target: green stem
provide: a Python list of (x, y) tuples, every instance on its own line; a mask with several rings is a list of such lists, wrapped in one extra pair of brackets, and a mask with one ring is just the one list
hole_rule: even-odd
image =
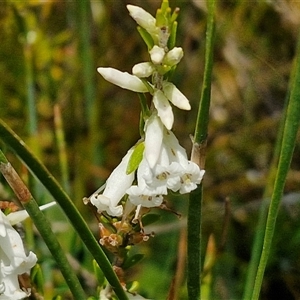
[(264, 237), (263, 248), (261, 255), (257, 273), (253, 292), (251, 300), (258, 299), (260, 292), (264, 274), (271, 248), (280, 202), (283, 192), (287, 175), (292, 158), (297, 136), (300, 120), (300, 38), (299, 36), (298, 43), (295, 71), (287, 111), (283, 135), (283, 137), (275, 183), (267, 218), (266, 229)]
[[(272, 194), (274, 184), (276, 175), (278, 161), (279, 159), (282, 142), (283, 134), (284, 123), (285, 119), (283, 117), (280, 124), (276, 143), (272, 161), (270, 167), (266, 186), (263, 194), (262, 201), (259, 212), (258, 222), (255, 230), (255, 234), (251, 252), (251, 259), (248, 267), (243, 299), (246, 300), (250, 299), (252, 294), (257, 270), (263, 245), (265, 231), (268, 212), (269, 204), (269, 200)], [(284, 116), (286, 113), (287, 105), (289, 97), (286, 97), (284, 112)]]
[(99, 265), (108, 281), (113, 288), (120, 300), (127, 299), (127, 297), (108, 259), (77, 209), (70, 198), (63, 190), (56, 180), (39, 160), (28, 148), (25, 144), (9, 127), (4, 121), (0, 119), (0, 138), (5, 143), (16, 153), (47, 189), (61, 207), (63, 210), (85, 245)]
[(62, 181), (62, 185), (65, 190), (65, 191), (70, 192), (69, 175), (67, 152), (65, 138), (63, 127), (63, 123), (61, 113), (60, 107), (57, 103), (54, 107), (54, 121), (56, 138), (58, 151), (60, 169), (61, 171)]
[[(202, 200), (202, 184), (200, 184), (197, 189), (190, 194), (188, 211), (187, 232), (188, 243), (187, 248), (187, 266), (188, 270), (187, 275), (187, 279), (188, 299), (192, 300), (201, 299), (201, 287), (200, 283), (201, 267), (201, 244), (202, 240), (201, 235), (201, 222)], [(202, 156), (202, 151), (205, 150), (209, 116), (209, 112), (211, 93), (211, 81), (213, 62), (214, 31), (215, 25), (214, 15), (215, 7), (215, 0), (208, 0), (208, 5), (209, 9), (206, 36), (205, 63), (204, 76), (200, 101), (196, 125), (194, 137), (194, 151), (197, 147), (199, 148), (198, 157), (197, 159), (201, 168), (204, 168), (205, 160), (205, 153), (203, 158)], [(196, 161), (195, 155), (192, 155), (192, 159)]]
[(201, 222), (202, 200), (202, 184), (195, 190), (190, 193), (188, 213), (187, 226), (187, 238), (188, 242), (187, 249), (187, 271), (188, 269), (187, 278), (188, 299), (201, 299), (200, 279), (201, 275)]

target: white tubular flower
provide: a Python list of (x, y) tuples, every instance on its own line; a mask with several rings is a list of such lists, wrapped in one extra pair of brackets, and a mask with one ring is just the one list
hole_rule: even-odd
[(90, 198), (91, 203), (98, 208), (98, 212), (106, 211), (109, 215), (114, 216), (121, 216), (123, 212), (123, 208), (122, 205), (118, 205), (119, 202), (125, 194), (127, 189), (131, 186), (134, 179), (134, 172), (127, 174), (126, 173), (127, 166), (130, 158), (133, 152), (133, 149), (130, 149), (124, 157), (121, 162), (114, 170), (109, 177), (106, 182), (106, 186), (102, 194), (93, 194)]
[(129, 199), (131, 203), (137, 206), (140, 205), (144, 207), (155, 207), (160, 206), (163, 200), (162, 194), (167, 194), (167, 189), (163, 187), (159, 186), (150, 188), (147, 185), (144, 176), (150, 175), (151, 171), (148, 163), (146, 159), (143, 159), (140, 164), (137, 173), (137, 177), (138, 185), (132, 185), (127, 191), (128, 196), (129, 194)]
[(106, 80), (122, 88), (141, 93), (148, 92), (148, 90), (144, 83), (137, 77), (126, 72), (122, 72), (116, 69), (108, 67), (106, 68), (101, 67), (97, 68), (97, 70), (103, 77)]
[(168, 170), (169, 174), (174, 174), (174, 176), (170, 176), (168, 182), (168, 188), (176, 192), (177, 191), (182, 194), (187, 193), (195, 189), (202, 179), (205, 171), (200, 169), (198, 165), (188, 160), (185, 149), (180, 145), (175, 135), (169, 130), (164, 136), (164, 142), (167, 146), (166, 145), (169, 155), (169, 159), (171, 163)]
[(175, 47), (167, 53), (164, 58), (164, 64), (166, 64), (170, 66), (173, 66), (179, 63), (183, 56), (183, 49), (180, 47)]
[(178, 174), (174, 172), (172, 174), (169, 170), (170, 165), (169, 154), (164, 144), (163, 143), (159, 159), (157, 163), (154, 167), (154, 168), (147, 172), (144, 172), (143, 177), (146, 183), (149, 188), (155, 188), (155, 189), (159, 188), (162, 194), (167, 194), (168, 182), (170, 178), (175, 176), (179, 178)]
[(200, 170), (199, 166), (193, 162), (189, 161), (188, 160), (188, 165), (185, 169), (185, 173), (180, 177), (181, 181), (181, 185), (179, 191), (180, 194), (190, 193), (192, 190), (196, 189), (198, 184), (202, 181), (203, 176), (205, 172), (204, 170)]
[(158, 115), (160, 118), (165, 127), (169, 130), (173, 127), (174, 117), (173, 113), (172, 108), (168, 100), (165, 96), (163, 92), (161, 90), (157, 90), (154, 92), (153, 99), (153, 103), (156, 109), (157, 109)]
[(149, 51), (149, 52), (151, 59), (151, 61), (155, 64), (161, 64), (164, 58), (165, 54), (165, 53), (164, 49), (156, 45)]
[(145, 146), (144, 155), (147, 160), (149, 164), (150, 168), (153, 168), (157, 162), (158, 159), (161, 151), (162, 142), (163, 138), (163, 125), (160, 119), (157, 115), (153, 114), (152, 114), (146, 122), (145, 125)]
[(127, 5), (127, 8), (131, 17), (137, 22), (137, 24), (144, 28), (152, 37), (152, 38), (157, 39), (157, 37), (159, 30), (156, 26), (156, 19), (149, 13), (140, 7), (132, 5)]
[(163, 91), (165, 95), (169, 100), (171, 102), (176, 106), (181, 109), (185, 110), (189, 110), (192, 108), (191, 107), (187, 98), (177, 89), (175, 85), (169, 82), (163, 82)]
[(30, 271), (31, 268), (35, 265), (37, 261), (37, 257), (33, 252), (29, 252), (28, 257), (25, 253), (24, 247), (20, 236), (17, 231), (13, 228), (9, 222), (8, 218), (0, 210), (0, 286), (1, 292), (0, 299), (8, 299), (14, 300), (23, 299), (29, 296), (25, 291), (21, 290), (19, 284), (18, 279), (18, 275), (20, 275)]
[(152, 74), (155, 70), (155, 69), (152, 63), (148, 62), (145, 62), (137, 64), (132, 68), (132, 74), (140, 78), (146, 78), (152, 75)]

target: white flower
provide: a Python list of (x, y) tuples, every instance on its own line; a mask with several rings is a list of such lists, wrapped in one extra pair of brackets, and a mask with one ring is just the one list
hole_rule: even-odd
[(156, 45), (154, 45), (154, 46), (149, 52), (151, 59), (151, 61), (155, 64), (161, 64), (164, 58), (165, 54), (165, 50), (162, 48)]
[[(196, 188), (201, 181), (204, 174), (204, 171), (200, 169), (198, 165), (188, 160), (185, 149), (180, 145), (175, 135), (170, 131), (164, 130), (162, 143), (159, 155), (155, 165), (148, 170), (144, 169), (141, 175), (149, 190), (153, 189), (165, 195), (167, 189), (171, 189), (172, 191), (182, 193), (180, 194), (188, 193)], [(145, 143), (145, 151), (147, 150), (147, 146)]]
[(169, 66), (173, 66), (179, 63), (183, 56), (183, 49), (180, 47), (174, 47), (173, 49), (168, 52), (167, 53), (164, 58), (164, 59), (163, 63), (169, 65)]
[(163, 91), (165, 95), (169, 100), (171, 102), (176, 106), (181, 109), (185, 110), (189, 110), (192, 108), (191, 107), (187, 98), (177, 89), (175, 85), (169, 82), (163, 82)]
[(151, 168), (153, 168), (157, 162), (158, 159), (160, 154), (161, 150), (163, 135), (163, 125), (160, 119), (156, 114), (152, 114), (146, 122), (145, 125), (145, 146), (144, 155), (147, 160), (150, 167)]
[(0, 299), (8, 299), (15, 300), (22, 299), (28, 296), (26, 292), (21, 290), (19, 284), (18, 279), (18, 275), (20, 275), (30, 271), (31, 268), (35, 265), (37, 261), (37, 257), (33, 252), (29, 252), (28, 257), (25, 253), (24, 247), (20, 236), (17, 231), (13, 228), (9, 222), (8, 218), (0, 210), (0, 280), (1, 292)]
[(166, 146), (169, 155), (170, 165), (167, 171), (171, 174), (174, 174), (174, 176), (170, 176), (168, 182), (168, 188), (174, 191), (179, 191), (181, 194), (188, 193), (196, 188), (201, 181), (204, 174), (204, 170), (200, 170), (199, 166), (193, 162), (189, 161), (185, 150), (179, 143), (176, 137), (172, 131), (168, 131), (164, 134), (164, 138), (163, 142)]
[(157, 109), (158, 115), (160, 118), (165, 127), (169, 130), (173, 127), (174, 117), (173, 113), (172, 108), (168, 100), (165, 96), (163, 92), (161, 90), (157, 90), (154, 92), (153, 99), (153, 103), (156, 109)]
[(116, 69), (108, 67), (106, 68), (100, 67), (96, 69), (106, 80), (122, 88), (141, 93), (148, 92), (148, 90), (144, 83), (137, 77), (126, 72), (122, 72)]
[(149, 188), (156, 188), (157, 190), (158, 186), (162, 192), (162, 194), (167, 194), (168, 182), (170, 178), (176, 176), (176, 178), (179, 178), (179, 173), (174, 170), (171, 170), (174, 172), (170, 172), (169, 167), (170, 169), (170, 159), (168, 151), (165, 144), (163, 142), (160, 155), (156, 165), (150, 171), (146, 172), (144, 172), (143, 177), (146, 183)]
[(127, 8), (131, 17), (137, 22), (137, 24), (144, 28), (152, 37), (155, 41), (157, 38), (159, 30), (156, 26), (156, 19), (150, 14), (140, 7), (132, 5), (127, 5)]
[(133, 152), (133, 149), (130, 149), (124, 157), (121, 162), (114, 170), (109, 177), (106, 182), (106, 186), (102, 195), (97, 193), (93, 194), (90, 198), (90, 202), (98, 208), (98, 212), (106, 211), (109, 215), (114, 216), (121, 216), (123, 212), (123, 208), (122, 205), (118, 205), (119, 202), (125, 194), (127, 189), (130, 187), (134, 179), (134, 172), (127, 174), (126, 173), (127, 166), (130, 158)]
[(137, 64), (132, 68), (132, 74), (140, 78), (146, 78), (150, 76), (155, 70), (155, 69), (152, 63), (148, 62), (145, 62)]
[(144, 207), (155, 207), (160, 206), (163, 200), (162, 194), (167, 194), (166, 188), (160, 186), (160, 187), (149, 188), (146, 183), (144, 177), (151, 172), (149, 165), (146, 159), (143, 159), (138, 167), (137, 176), (138, 185), (132, 185), (127, 191), (128, 196), (129, 194), (129, 199), (131, 203), (137, 206), (140, 205)]

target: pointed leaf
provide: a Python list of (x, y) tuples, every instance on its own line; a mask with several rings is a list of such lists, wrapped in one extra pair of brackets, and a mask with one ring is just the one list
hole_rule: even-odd
[(145, 147), (144, 142), (140, 142), (135, 148), (129, 160), (126, 171), (126, 174), (130, 174), (136, 170), (142, 160)]

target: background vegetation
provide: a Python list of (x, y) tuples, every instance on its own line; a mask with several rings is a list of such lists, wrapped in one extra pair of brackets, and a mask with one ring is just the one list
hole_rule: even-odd
[[(82, 198), (91, 194), (101, 185), (126, 152), (139, 138), (138, 124), (140, 107), (136, 95), (104, 81), (96, 71), (97, 66), (110, 66), (129, 72), (134, 64), (146, 60), (148, 55), (143, 42), (136, 31), (136, 24), (128, 15), (126, 8), (127, 1), (108, 0), (98, 1), (32, 1), (2, 1), (0, 8), (0, 117), (11, 126), (40, 158), (64, 187), (98, 236), (97, 220), (92, 210), (82, 204)], [(204, 189), (203, 230), (206, 238), (214, 234), (217, 252), (211, 274), (212, 299), (241, 299), (262, 197), (269, 172), (289, 84), (295, 50), (300, 17), (300, 4), (295, 1), (219, 1), (216, 16), (216, 37), (211, 110)], [(168, 205), (183, 216), (180, 220), (173, 212), (157, 211), (162, 219), (146, 231), (155, 231), (155, 237), (135, 251), (145, 253), (145, 260), (127, 274), (128, 281), (137, 279), (140, 283), (140, 293), (148, 298), (165, 299), (172, 283), (178, 287), (178, 299), (185, 299), (186, 293), (183, 283), (185, 275), (185, 218), (188, 198), (173, 197)], [(300, 259), (298, 250), (300, 243), (300, 168), (298, 139), (282, 202), (271, 254), (262, 289), (261, 299), (300, 299)], [(177, 119), (173, 129), (187, 149), (191, 148), (190, 134), (194, 131), (204, 64), (204, 52), (206, 13), (203, 1), (170, 1), (170, 7), (180, 7), (177, 46), (183, 46), (185, 57), (178, 67), (174, 81), (191, 102), (192, 112), (174, 111)], [(58, 207), (47, 213), (63, 247), (72, 257), (87, 291), (92, 295), (96, 285), (90, 257)], [(67, 300), (68, 291), (48, 251), (28, 221), (24, 227), (27, 246), (36, 252), (45, 277), (45, 300), (59, 293)], [(26, 171), (17, 158), (8, 149), (6, 153), (17, 170), (26, 178), (37, 201), (41, 204), (52, 200), (48, 194)], [(161, 0), (130, 1), (154, 14)], [(1, 200), (11, 200), (12, 195), (2, 179)]]

